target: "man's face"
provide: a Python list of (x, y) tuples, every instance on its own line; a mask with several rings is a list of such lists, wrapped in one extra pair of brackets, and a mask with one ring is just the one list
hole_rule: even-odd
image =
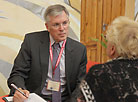
[(61, 15), (55, 16), (49, 16), (50, 20), (50, 22), (49, 20), (46, 24), (47, 31), (48, 30), (55, 41), (58, 42), (62, 41), (66, 39), (68, 35), (69, 21), (69, 19), (65, 12), (63, 11)]

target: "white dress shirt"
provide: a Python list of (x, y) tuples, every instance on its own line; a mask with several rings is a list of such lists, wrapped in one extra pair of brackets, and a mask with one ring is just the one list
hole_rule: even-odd
[[(61, 87), (61, 91), (62, 93), (65, 89), (65, 86), (64, 85), (66, 84), (65, 75), (65, 49), (64, 49), (59, 63), (60, 67), (60, 77)], [(51, 80), (52, 78), (52, 66), (51, 59), (49, 56), (49, 61), (48, 74), (45, 84), (44, 89), (43, 87), (42, 94), (45, 95), (51, 95), (52, 93), (53, 92), (46, 89), (46, 88), (48, 80)], [(50, 34), (51, 47), (55, 42), (51, 35)], [(59, 42), (60, 46), (61, 47), (62, 47), (63, 41)], [(58, 50), (58, 53), (60, 53), (60, 50)], [(53, 47), (52, 48), (53, 50)]]

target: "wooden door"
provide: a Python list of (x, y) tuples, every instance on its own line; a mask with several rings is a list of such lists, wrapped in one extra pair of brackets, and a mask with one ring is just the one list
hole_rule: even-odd
[(101, 47), (101, 43), (96, 41), (93, 41), (93, 39), (99, 39), (99, 41), (103, 41), (104, 42), (103, 38), (102, 38), (101, 34), (104, 34), (105, 36), (105, 32), (107, 27), (111, 22), (112, 20), (118, 16), (126, 14), (125, 13), (125, 0), (82, 0), (81, 3), (81, 35), (80, 39), (83, 44), (86, 45), (87, 49), (87, 54), (88, 60), (94, 61), (97, 62), (102, 62), (100, 63), (107, 61), (108, 57), (106, 55), (106, 50), (102, 45)]

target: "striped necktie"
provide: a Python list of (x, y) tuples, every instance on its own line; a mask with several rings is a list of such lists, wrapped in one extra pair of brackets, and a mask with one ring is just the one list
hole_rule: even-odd
[[(54, 43), (53, 46), (53, 67), (54, 69), (58, 58), (59, 53), (58, 52), (60, 51), (60, 47), (59, 43)], [(52, 91), (52, 102), (61, 102), (61, 90), (60, 92), (61, 88), (59, 91)], [(59, 83), (60, 79), (60, 67), (59, 64), (55, 70), (53, 78), (54, 81), (58, 81)]]

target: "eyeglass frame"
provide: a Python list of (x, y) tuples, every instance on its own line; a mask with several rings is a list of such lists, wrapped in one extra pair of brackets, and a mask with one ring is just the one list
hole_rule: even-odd
[(57, 23), (51, 24), (52, 27), (56, 29), (59, 29), (62, 25), (64, 27), (68, 25), (69, 24), (70, 24), (69, 18), (68, 20), (65, 20), (65, 21), (61, 23)]

